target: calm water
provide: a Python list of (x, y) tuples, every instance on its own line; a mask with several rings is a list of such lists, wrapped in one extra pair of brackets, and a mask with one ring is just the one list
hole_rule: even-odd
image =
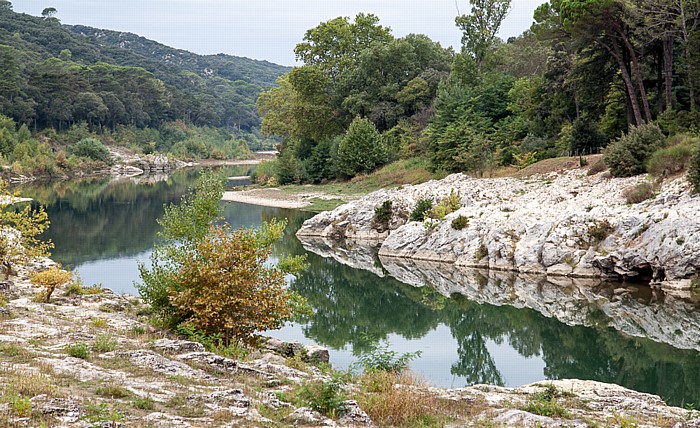
[[(315, 252), (308, 252), (293, 235), (309, 213), (229, 203), (224, 214), (233, 226), (255, 226), (273, 217), (290, 219), (285, 238), (275, 247), (275, 255), (308, 254), (309, 269), (291, 282), (291, 286), (310, 301), (315, 313), (311, 319), (269, 334), (284, 339), (318, 343), (330, 348), (333, 365), (345, 369), (375, 340), (385, 341), (396, 353), (422, 351), (411, 367), (436, 386), (459, 387), (478, 382), (514, 386), (546, 379), (581, 378), (616, 383), (634, 389), (658, 394), (675, 404), (700, 403), (700, 311), (696, 302), (664, 296), (644, 289), (625, 292), (608, 287), (582, 288), (565, 284), (533, 283), (516, 279), (487, 278), (428, 266), (402, 266), (379, 260), (370, 248), (357, 247), (333, 249), (305, 244)], [(157, 229), (156, 221), (166, 203), (177, 202), (198, 174), (182, 170), (164, 181), (150, 183), (116, 182), (100, 179), (25, 186), (20, 191), (45, 205), (52, 223), (48, 236), (55, 242), (54, 259), (77, 270), (86, 284), (99, 283), (118, 292), (136, 293), (133, 283), (138, 280), (137, 262), (147, 262)], [(229, 176), (247, 175), (247, 168), (229, 168), (226, 172)], [(652, 336), (654, 340), (631, 336), (642, 333)], [(353, 268), (348, 261), (359, 261)], [(335, 256), (322, 257), (315, 253)]]

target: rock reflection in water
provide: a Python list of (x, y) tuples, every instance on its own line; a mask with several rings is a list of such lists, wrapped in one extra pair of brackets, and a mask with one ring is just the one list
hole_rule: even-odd
[[(507, 344), (523, 358), (540, 357), (545, 363), (544, 375), (551, 379), (578, 378), (617, 383), (636, 390), (655, 393), (675, 403), (697, 402), (700, 398), (700, 312), (696, 301), (633, 285), (607, 284), (597, 281), (563, 278), (549, 279), (539, 276), (518, 276), (508, 273), (458, 268), (454, 265), (374, 257), (377, 246), (356, 242), (337, 243), (316, 238), (302, 237), (302, 244), (306, 250), (325, 258), (387, 277), (380, 279), (369, 273), (363, 278), (352, 268), (355, 278), (342, 280), (327, 271), (325, 280), (331, 303), (345, 309), (339, 314), (330, 307), (324, 310), (321, 299), (310, 299), (324, 321), (320, 326), (314, 318), (306, 328), (315, 340), (337, 347), (343, 345), (339, 326), (344, 325), (343, 314), (353, 314), (353, 325), (372, 325), (375, 334), (424, 335), (440, 324), (448, 326), (458, 345), (458, 358), (451, 367), (451, 373), (471, 383), (508, 384), (489, 349), (488, 343)], [(400, 303), (388, 302), (380, 307), (376, 303), (376, 294), (392, 295), (392, 288)], [(347, 287), (356, 289), (357, 296), (341, 299), (339, 281), (348, 282)], [(305, 280), (302, 276), (294, 286), (305, 296)], [(420, 329), (402, 332), (408, 324)], [(371, 319), (366, 321), (356, 319), (366, 315)], [(324, 318), (335, 317), (332, 324)], [(372, 297), (360, 298), (363, 292)], [(332, 333), (328, 335), (321, 333), (326, 329)], [(371, 308), (360, 307), (369, 304)]]

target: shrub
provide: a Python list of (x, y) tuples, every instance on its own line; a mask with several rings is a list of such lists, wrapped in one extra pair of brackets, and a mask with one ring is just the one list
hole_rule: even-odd
[(390, 200), (385, 200), (381, 206), (375, 208), (375, 212), (374, 219), (375, 223), (385, 228), (387, 228), (393, 214), (393, 202)]
[(433, 200), (430, 198), (422, 198), (424, 199), (419, 199), (410, 215), (410, 221), (422, 221), (426, 218), (427, 214), (431, 212), (433, 205)]
[(99, 334), (95, 336), (94, 342), (92, 347), (93, 351), (99, 353), (110, 352), (115, 350), (118, 344), (117, 340), (113, 338), (111, 334)]
[(4, 277), (6, 281), (12, 272), (14, 264), (28, 261), (36, 257), (44, 257), (49, 256), (49, 250), (54, 246), (50, 241), (42, 241), (37, 238), (49, 225), (48, 217), (42, 206), (35, 210), (27, 203), (23, 209), (8, 209), (19, 194), (9, 191), (6, 182), (0, 180), (0, 264), (4, 271)]
[(265, 185), (270, 184), (272, 180), (275, 180), (276, 160), (263, 160), (256, 166), (254, 171), (252, 175), (254, 182), (258, 184)]
[(372, 343), (370, 350), (361, 354), (358, 358), (359, 364), (365, 372), (379, 371), (399, 373), (408, 369), (410, 361), (420, 357), (422, 351), (404, 353), (400, 355), (395, 351), (389, 350), (387, 343)]
[(588, 229), (589, 236), (593, 239), (594, 243), (598, 243), (606, 239), (614, 230), (613, 226), (611, 225), (607, 219), (597, 221), (592, 225)]
[(544, 387), (544, 389), (534, 394), (526, 405), (522, 407), (522, 410), (535, 414), (543, 416), (561, 418), (571, 418), (571, 413), (564, 405), (559, 402), (560, 397), (567, 395), (567, 393), (563, 393), (557, 390), (555, 386), (550, 384)]
[(683, 172), (687, 169), (692, 153), (692, 146), (683, 143), (660, 149), (652, 154), (647, 164), (647, 171), (657, 177), (663, 178)]
[(142, 296), (167, 327), (175, 328), (179, 325), (192, 327), (208, 335), (219, 335), (223, 347), (239, 341), (253, 342), (255, 332), (281, 327), (303, 303), (303, 299), (285, 287), (285, 275), (303, 268), (303, 258), (293, 257), (280, 260), (275, 267), (267, 264), (273, 245), (283, 234), (287, 222), (274, 220), (263, 224), (259, 229), (239, 229), (234, 231), (228, 224), (216, 224), (222, 209), (219, 203), (223, 192), (222, 182), (210, 174), (204, 174), (183, 199), (180, 206), (168, 206), (159, 222), (163, 229), (158, 236), (163, 240), (154, 248), (150, 270), (143, 265), (139, 267), (143, 284), (136, 285)]
[(693, 187), (694, 192), (699, 193), (700, 191), (700, 147), (696, 147), (693, 152), (693, 153), (689, 162), (689, 166), (688, 179)]
[(613, 176), (620, 177), (632, 176), (646, 172), (646, 164), (648, 160), (654, 152), (663, 146), (665, 138), (659, 127), (653, 124), (648, 124), (633, 128), (628, 134), (623, 135), (606, 149), (604, 156), (606, 164), (608, 165)]
[(633, 186), (629, 187), (624, 190), (623, 194), (628, 204), (636, 204), (644, 201), (651, 198), (654, 194), (654, 188), (652, 184), (648, 182), (643, 182)]
[(587, 175), (590, 176), (600, 173), (608, 169), (608, 167), (606, 163), (605, 162), (604, 158), (600, 158), (590, 166), (588, 170)]
[(459, 215), (458, 217), (452, 220), (451, 227), (456, 230), (461, 230), (467, 227), (469, 223), (469, 219), (463, 215)]
[(338, 150), (338, 157), (340, 168), (342, 173), (348, 176), (353, 177), (359, 173), (371, 171), (387, 162), (388, 156), (380, 135), (373, 123), (366, 119), (355, 118), (349, 127), (346, 136), (340, 143)]
[(30, 278), (31, 282), (35, 285), (44, 287), (43, 291), (37, 295), (36, 300), (38, 302), (48, 303), (52, 294), (56, 287), (69, 282), (72, 281), (72, 275), (68, 272), (56, 267), (41, 272), (33, 273)]
[(344, 413), (345, 409), (343, 404), (347, 399), (345, 382), (342, 376), (339, 372), (334, 372), (330, 379), (323, 382), (316, 382), (303, 384), (299, 394), (299, 398), (315, 411), (332, 418), (337, 417)]
[(79, 157), (85, 157), (94, 160), (103, 162), (107, 164), (112, 164), (111, 156), (107, 148), (101, 141), (94, 138), (85, 138), (74, 144), (71, 149), (72, 154)]
[(71, 356), (77, 358), (84, 359), (88, 359), (90, 355), (90, 349), (87, 344), (81, 343), (83, 344), (79, 344), (67, 345), (65, 348), (66, 353)]

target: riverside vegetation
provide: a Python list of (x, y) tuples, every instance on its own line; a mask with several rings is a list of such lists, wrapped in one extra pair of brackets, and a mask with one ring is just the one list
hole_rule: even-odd
[(269, 63), (223, 55), (201, 56), (173, 49), (131, 34), (84, 27), (61, 25), (55, 11), (40, 18), (13, 12), (11, 2), (3, 0), (0, 9), (0, 149), (2, 162), (15, 175), (54, 177), (103, 169), (111, 163), (110, 157), (104, 155), (106, 146), (115, 150), (146, 154), (157, 152), (183, 159), (233, 159), (250, 157), (250, 149), (270, 148), (275, 140), (260, 137), (255, 101), (260, 90), (274, 84), (275, 79), (288, 69)]

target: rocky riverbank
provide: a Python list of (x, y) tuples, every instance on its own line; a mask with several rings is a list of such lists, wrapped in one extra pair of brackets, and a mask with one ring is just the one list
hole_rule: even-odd
[(658, 396), (634, 392), (618, 386), (589, 381), (569, 380), (548, 381), (513, 389), (484, 385), (447, 390), (412, 384), (396, 384), (388, 390), (379, 391), (359, 377), (349, 381), (344, 402), (337, 404), (341, 410), (332, 420), (293, 398), (303, 386), (328, 384), (331, 373), (308, 362), (327, 360), (327, 350), (266, 340), (261, 348), (244, 357), (224, 356), (209, 352), (199, 343), (183, 340), (153, 328), (148, 322), (148, 309), (138, 298), (114, 294), (107, 290), (90, 287), (62, 287), (54, 292), (51, 303), (38, 303), (33, 300), (39, 290), (28, 282), (29, 273), (54, 265), (49, 259), (18, 268), (18, 274), (0, 285), (3, 303), (0, 309), (0, 426), (35, 427), (190, 427), (293, 426), (366, 427), (387, 425), (373, 420), (358, 403), (395, 402), (403, 412), (421, 410), (434, 413), (432, 426), (582, 427), (589, 426), (700, 427), (697, 412), (667, 406)]
[[(453, 263), (458, 266), (553, 276), (634, 278), (662, 283), (668, 287), (689, 289), (700, 271), (700, 196), (693, 195), (686, 180), (680, 178), (664, 183), (652, 198), (637, 204), (628, 204), (624, 196), (625, 190), (647, 180), (646, 176), (627, 178), (612, 178), (606, 173), (588, 176), (584, 168), (570, 171), (523, 178), (474, 179), (461, 174), (451, 175), (442, 180), (378, 191), (329, 212), (322, 213), (305, 222), (297, 235), (381, 241), (380, 256)], [(438, 201), (451, 193), (459, 195), (461, 207), (441, 220), (409, 221), (409, 214), (420, 199), (429, 198)], [(374, 218), (374, 210), (387, 200), (393, 201), (393, 213), (387, 225), (379, 225)], [(452, 221), (459, 216), (466, 218), (466, 226), (460, 230), (453, 228)]]

